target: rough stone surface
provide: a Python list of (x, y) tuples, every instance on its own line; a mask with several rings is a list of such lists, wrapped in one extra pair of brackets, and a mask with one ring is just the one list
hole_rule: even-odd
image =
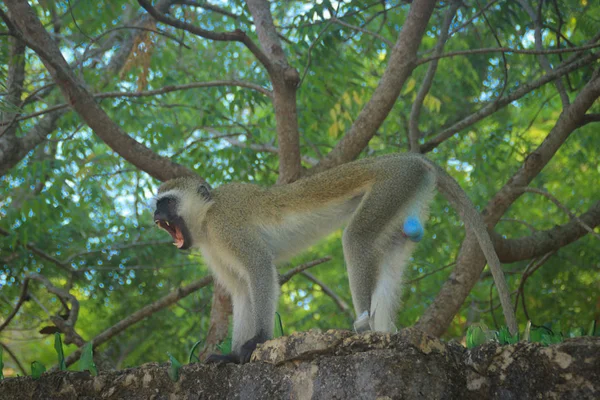
[(491, 343), (469, 351), (455, 343), (447, 344), (412, 329), (406, 329), (395, 335), (372, 333), (356, 335), (346, 331), (310, 331), (276, 339), (262, 345), (253, 355), (253, 362), (245, 365), (188, 365), (181, 368), (179, 382), (172, 382), (167, 374), (168, 366), (151, 363), (132, 369), (102, 372), (96, 378), (85, 372), (61, 372), (45, 373), (37, 382), (28, 377), (7, 379), (0, 382), (0, 400), (39, 399), (240, 399), (530, 399), (600, 399), (600, 338), (586, 338), (568, 339), (563, 343), (546, 347), (531, 342), (502, 347)]

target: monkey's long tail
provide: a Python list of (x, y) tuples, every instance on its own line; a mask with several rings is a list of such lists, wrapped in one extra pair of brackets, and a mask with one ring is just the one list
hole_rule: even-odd
[(440, 167), (425, 157), (419, 156), (436, 175), (436, 181), (438, 188), (466, 223), (467, 227), (472, 230), (475, 235), (489, 265), (498, 291), (504, 316), (511, 335), (515, 335), (519, 332), (516, 317), (510, 301), (509, 291), (500, 261), (495, 250), (484, 221), (480, 214), (476, 210), (474, 205), (456, 180)]

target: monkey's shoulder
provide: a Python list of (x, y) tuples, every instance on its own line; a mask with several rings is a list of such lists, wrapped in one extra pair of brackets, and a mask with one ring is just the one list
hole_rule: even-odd
[(215, 202), (219, 202), (230, 201), (237, 204), (240, 201), (246, 201), (255, 198), (259, 198), (267, 195), (268, 188), (263, 187), (255, 184), (238, 182), (232, 182), (220, 186), (212, 190), (212, 196)]

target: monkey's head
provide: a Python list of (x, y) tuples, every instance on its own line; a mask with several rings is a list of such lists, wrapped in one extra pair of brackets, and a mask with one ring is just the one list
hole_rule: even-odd
[(162, 184), (159, 188), (156, 200), (156, 209), (154, 213), (154, 221), (157, 226), (169, 233), (173, 239), (175, 246), (182, 250), (188, 249), (194, 245), (194, 239), (195, 227), (200, 226), (206, 212), (211, 202), (210, 186), (206, 182), (194, 177), (184, 177), (170, 180)]

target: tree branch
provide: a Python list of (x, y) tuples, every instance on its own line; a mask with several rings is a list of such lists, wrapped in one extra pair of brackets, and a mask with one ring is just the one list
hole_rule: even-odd
[(547, 74), (535, 81), (521, 85), (514, 92), (494, 101), (489, 103), (476, 112), (466, 117), (447, 128), (425, 143), (421, 145), (421, 152), (424, 153), (431, 151), (444, 141), (450, 138), (456, 133), (467, 127), (472, 125), (534, 90), (562, 76), (594, 62), (596, 59), (600, 58), (600, 53), (594, 53), (581, 57), (576, 61), (555, 69), (551, 73)]
[(61, 89), (62, 93), (71, 105), (94, 132), (117, 153), (137, 167), (158, 179), (164, 181), (179, 176), (194, 176), (199, 178), (194, 172), (173, 162), (169, 159), (158, 155), (123, 132), (119, 126), (113, 121), (108, 116), (96, 102), (93, 96), (86, 87), (84, 82), (75, 75), (63, 57), (57, 45), (46, 31), (28, 3), (17, 0), (6, 0), (5, 3), (11, 13), (11, 21), (18, 30), (18, 34), (40, 57), (48, 70)]
[(375, 32), (370, 31), (364, 28), (347, 23), (335, 17), (333, 17), (328, 20), (339, 25), (355, 31), (361, 32), (374, 37), (380, 40), (385, 43), (388, 48), (394, 48), (394, 43), (381, 35)]
[(578, 223), (589, 233), (600, 239), (600, 235), (594, 232), (593, 228), (588, 225), (579, 218), (565, 206), (554, 196), (546, 191), (534, 188), (524, 187), (519, 188), (514, 188), (515, 191), (520, 192), (527, 192), (539, 194), (547, 198), (551, 201), (560, 209), (567, 214), (574, 220)]
[[(409, 148), (411, 152), (420, 152), (419, 140), (421, 136), (419, 128), (419, 119), (424, 100), (428, 93), (432, 85), (433, 80), (437, 70), (438, 60), (434, 60), (429, 66), (418, 93), (412, 104), (409, 122)], [(445, 15), (443, 23), (440, 29), (440, 34), (434, 49), (434, 56), (441, 54), (444, 48), (446, 42), (449, 36), (449, 29), (459, 6), (459, 1), (453, 1), (447, 11)]]
[[(259, 144), (243, 142), (239, 140), (231, 138), (224, 138), (227, 142), (234, 146), (242, 148), (247, 148), (259, 152), (266, 152), (270, 153), (279, 154), (280, 150), (276, 147), (272, 145), (268, 144)], [(312, 166), (318, 164), (318, 160), (312, 157), (303, 155), (305, 156), (301, 156), (302, 161)]]
[[(158, 89), (144, 91), (130, 92), (126, 92), (118, 91), (93, 94), (92, 96), (97, 99), (114, 98), (127, 98), (131, 97), (135, 98), (153, 96), (184, 90), (209, 87), (240, 87), (254, 90), (266, 95), (267, 97), (272, 98), (272, 92), (256, 84), (241, 81), (231, 80), (215, 80), (217, 81), (199, 82), (194, 82), (189, 84), (175, 85), (170, 85), (164, 86)], [(16, 121), (20, 121), (32, 118), (55, 111), (67, 108), (69, 104), (63, 103), (23, 116), (17, 118)], [(0, 123), (1, 127), (5, 123)]]
[(28, 291), (29, 278), (26, 277), (23, 282), (19, 299), (13, 310), (6, 318), (2, 324), (0, 324), (0, 332), (7, 326), (16, 315), (21, 307), (27, 299)]
[(24, 367), (13, 351), (5, 344), (4, 343), (0, 343), (0, 344), (4, 349), (10, 356), (14, 361), (23, 376), (27, 376), (28, 374)]
[(268, 71), (271, 67), (270, 60), (260, 48), (242, 31), (238, 29), (232, 32), (216, 32), (210, 31), (171, 17), (160, 12), (154, 8), (148, 0), (138, 0), (139, 5), (143, 8), (156, 20), (179, 29), (182, 29), (189, 32), (204, 38), (217, 41), (231, 41), (243, 43), (261, 63)]
[(581, 127), (587, 124), (596, 122), (600, 122), (600, 113), (589, 113), (591, 114), (587, 114), (582, 118), (578, 127)]
[[(527, 157), (523, 165), (504, 186), (488, 203), (483, 213), (484, 219), (489, 228), (494, 226), (510, 206), (519, 196), (513, 189), (519, 187), (527, 186), (536, 175), (541, 171), (568, 137), (577, 127), (580, 120), (595, 101), (600, 95), (600, 75), (597, 70), (590, 80), (580, 92), (572, 104), (561, 113), (555, 125), (539, 147)], [(417, 323), (418, 328), (433, 335), (440, 335), (446, 330), (452, 319), (456, 315), (468, 294), (478, 280), (485, 265), (485, 258), (474, 235), (469, 230), (459, 252), (457, 266), (442, 287), (435, 300)], [(577, 228), (582, 229), (578, 223)]]
[[(68, 316), (66, 320), (59, 316), (52, 316), (51, 319), (54, 324), (59, 328), (61, 332), (65, 334), (65, 344), (69, 344), (73, 343), (79, 346), (83, 346), (85, 340), (76, 332), (75, 327), (78, 317), (79, 310), (80, 308), (78, 300), (70, 293), (53, 285), (47, 278), (39, 274), (34, 273), (28, 276), (29, 279), (36, 280), (42, 283), (50, 293), (55, 294), (63, 304), (69, 311)], [(69, 310), (66, 306), (67, 300), (71, 306)]]
[[(563, 247), (576, 241), (590, 232), (585, 226), (592, 229), (596, 227), (600, 226), (600, 200), (591, 206), (587, 211), (569, 222), (563, 225), (556, 226), (548, 230), (534, 232), (532, 235), (519, 238), (505, 238), (493, 231), (491, 235), (496, 250), (502, 263), (510, 263), (534, 258)], [(593, 233), (597, 238), (597, 233)]]
[[(534, 36), (535, 46), (537, 50), (542, 50), (542, 31), (541, 33), (542, 23), (540, 14), (543, 5), (543, 1), (539, 2), (538, 14), (535, 12), (527, 0), (517, 0), (523, 9), (527, 12), (534, 24)], [(570, 103), (568, 95), (561, 79), (557, 79), (554, 83), (560, 95), (563, 107), (566, 108)], [(552, 68), (548, 59), (545, 55), (541, 54), (538, 58), (540, 64), (544, 70), (548, 73), (552, 72)]]
[(22, 90), (25, 77), (25, 44), (17, 38), (12, 37), (8, 39), (10, 44), (9, 53), (9, 60), (7, 80), (7, 91), (6, 102), (8, 106), (4, 106), (0, 113), (0, 121), (6, 126), (0, 133), (0, 137), (6, 134), (9, 138), (14, 138), (18, 126), (15, 122), (20, 113), (21, 109), (19, 106), (21, 103)]
[(270, 9), (270, 2), (266, 0), (248, 0), (247, 4), (254, 21), (259, 41), (270, 63), (268, 70), (269, 76), (273, 86), (273, 100), (279, 149), (279, 170), (278, 183), (288, 183), (294, 181), (300, 177), (302, 173), (298, 124), (298, 117), (296, 99), (296, 95), (300, 78), (298, 71), (289, 65), (275, 26)]
[[(60, 268), (70, 273), (77, 272), (71, 268), (68, 264), (52, 256), (38, 248), (33, 243), (29, 243), (25, 244), (18, 240), (17, 239), (17, 244), (18, 244), (24, 247), (40, 257), (56, 265)], [(7, 236), (11, 236), (10, 232), (9, 232), (2, 228), (0, 228), (0, 235)]]
[[(105, 330), (93, 339), (93, 347), (96, 348), (121, 332), (152, 314), (173, 304), (213, 282), (212, 276), (207, 276), (186, 286), (178, 288), (167, 295), (135, 312), (111, 327)], [(67, 366), (71, 365), (79, 359), (81, 354), (82, 348), (80, 347), (68, 356), (65, 360)]]
[(324, 293), (332, 299), (339, 309), (347, 315), (350, 321), (354, 321), (355, 317), (354, 312), (350, 306), (330, 288), (325, 284), (313, 275), (307, 271), (304, 271), (300, 273), (314, 283), (320, 287)]
[(434, 55), (422, 58), (416, 62), (416, 66), (418, 66), (426, 63), (444, 58), (449, 58), (459, 56), (492, 53), (510, 53), (519, 54), (538, 55), (559, 54), (579, 52), (600, 47), (600, 43), (590, 43), (592, 44), (583, 45), (578, 47), (555, 49), (542, 49), (538, 50), (530, 49), (518, 49), (506, 47), (485, 48), (473, 49), (450, 52), (444, 54)]
[(427, 27), (428, 22), (436, 4), (436, 0), (413, 0), (410, 9), (398, 39), (390, 54), (388, 64), (382, 77), (370, 100), (363, 108), (347, 133), (327, 156), (320, 161), (318, 165), (310, 170), (309, 174), (314, 174), (355, 159), (367, 145), (387, 116), (395, 103), (406, 80), (410, 75), (414, 68), (417, 57), (417, 51)]
[(230, 12), (220, 7), (210, 4), (206, 2), (201, 2), (190, 0), (175, 0), (174, 4), (184, 5), (201, 8), (210, 11), (214, 12), (236, 19), (236, 20), (240, 18), (240, 16)]
[(301, 264), (294, 268), (279, 276), (279, 284), (282, 285), (289, 281), (293, 276), (299, 273), (315, 266), (326, 262), (331, 260), (332, 258), (331, 256), (328, 256), (318, 259), (302, 264)]

